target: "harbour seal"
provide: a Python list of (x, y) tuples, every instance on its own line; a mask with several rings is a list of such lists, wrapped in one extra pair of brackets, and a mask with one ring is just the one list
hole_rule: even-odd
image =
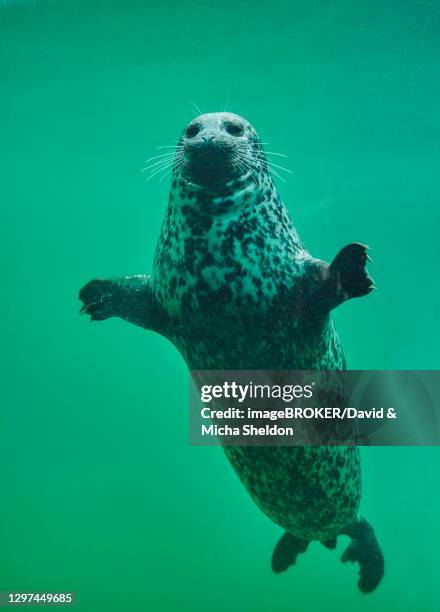
[[(302, 243), (273, 182), (268, 161), (256, 131), (248, 121), (233, 113), (209, 113), (192, 120), (182, 133), (175, 153), (169, 202), (157, 247), (151, 276), (138, 275), (112, 280), (92, 280), (81, 289), (82, 311), (96, 321), (115, 316), (164, 335), (177, 347), (191, 370), (345, 370), (345, 358), (330, 314), (332, 309), (349, 299), (366, 295), (374, 288), (366, 270), (367, 246), (354, 242), (342, 249), (330, 264), (311, 256)], [(352, 539), (341, 560), (359, 563), (359, 589), (368, 593), (377, 586), (384, 572), (384, 559), (371, 525), (358, 515), (361, 491), (359, 450), (354, 446), (262, 447), (225, 446), (224, 450), (234, 469), (254, 500), (266, 515), (285, 530), (273, 553), (271, 566), (275, 572), (282, 572), (292, 565), (312, 540), (318, 540), (329, 548), (335, 548), (337, 535), (347, 535)]]

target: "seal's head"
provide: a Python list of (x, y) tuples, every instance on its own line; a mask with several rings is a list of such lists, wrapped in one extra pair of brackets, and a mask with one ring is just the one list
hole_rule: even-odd
[(177, 146), (176, 157), (176, 167), (183, 178), (200, 186), (211, 187), (225, 184), (242, 177), (255, 177), (258, 171), (266, 169), (266, 159), (256, 132), (250, 123), (238, 115), (224, 112), (218, 112), (201, 115), (192, 120), (185, 128)]

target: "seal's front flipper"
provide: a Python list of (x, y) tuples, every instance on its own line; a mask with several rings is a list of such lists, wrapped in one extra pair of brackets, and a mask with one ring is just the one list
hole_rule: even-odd
[(272, 570), (276, 573), (280, 573), (288, 569), (288, 566), (295, 565), (298, 554), (305, 552), (309, 544), (309, 542), (296, 537), (287, 532), (285, 532), (275, 547), (272, 557)]
[(374, 288), (374, 283), (372, 278), (368, 274), (366, 268), (366, 262), (371, 260), (367, 253), (369, 247), (359, 243), (351, 243), (340, 250), (330, 265), (328, 270), (330, 283), (333, 285), (335, 291), (341, 302), (351, 298), (359, 297), (369, 294)]
[(79, 299), (84, 303), (80, 311), (81, 314), (88, 314), (92, 320), (103, 320), (116, 315), (115, 295), (116, 291), (116, 287), (114, 282), (110, 280), (97, 279), (89, 282), (79, 291)]
[(136, 275), (113, 280), (95, 279), (86, 284), (79, 292), (79, 298), (83, 303), (80, 313), (89, 315), (93, 321), (103, 320), (112, 317), (120, 317), (136, 325), (162, 333), (165, 333), (167, 318), (152, 292), (150, 277), (141, 275)]
[(344, 535), (350, 536), (352, 541), (341, 557), (341, 562), (357, 562), (360, 568), (359, 572), (360, 578), (358, 584), (359, 589), (364, 593), (369, 593), (375, 589), (384, 575), (384, 557), (376, 538), (372, 526), (364, 519), (360, 519), (355, 525), (344, 531)]

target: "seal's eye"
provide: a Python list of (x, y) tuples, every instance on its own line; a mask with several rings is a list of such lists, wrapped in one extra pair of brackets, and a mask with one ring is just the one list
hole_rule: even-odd
[(243, 134), (244, 130), (243, 126), (237, 123), (227, 122), (224, 127), (229, 134), (235, 136), (240, 136)]
[(186, 130), (186, 135), (188, 138), (192, 138), (196, 136), (200, 131), (200, 126), (197, 124), (192, 124), (188, 126)]

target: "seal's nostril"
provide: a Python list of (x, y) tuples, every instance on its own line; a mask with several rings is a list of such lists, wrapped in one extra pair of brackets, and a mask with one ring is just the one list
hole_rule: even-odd
[(211, 135), (209, 136), (203, 136), (203, 140), (205, 144), (211, 144), (214, 140), (215, 136)]

